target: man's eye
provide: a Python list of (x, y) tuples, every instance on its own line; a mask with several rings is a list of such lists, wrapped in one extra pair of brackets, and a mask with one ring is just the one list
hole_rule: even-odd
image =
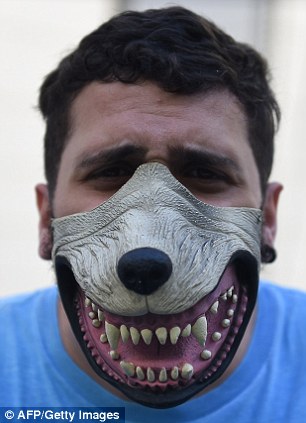
[(206, 168), (200, 167), (196, 167), (189, 169), (184, 172), (184, 177), (191, 178), (200, 179), (198, 180), (215, 181), (224, 181), (227, 179), (225, 175), (222, 172)]
[(133, 174), (133, 170), (131, 168), (118, 166), (112, 166), (103, 169), (99, 169), (94, 171), (89, 174), (87, 179), (112, 178), (120, 178), (129, 177)]
[(81, 179), (81, 182), (84, 183), (93, 189), (99, 191), (111, 191), (115, 192), (123, 186), (132, 176), (135, 170), (133, 166), (119, 165), (109, 165), (111, 166), (99, 167), (89, 172)]
[(214, 195), (219, 194), (227, 190), (233, 183), (230, 176), (226, 173), (219, 169), (213, 169), (208, 167), (202, 166), (192, 166), (182, 171), (179, 177), (180, 182), (195, 195), (205, 194)]

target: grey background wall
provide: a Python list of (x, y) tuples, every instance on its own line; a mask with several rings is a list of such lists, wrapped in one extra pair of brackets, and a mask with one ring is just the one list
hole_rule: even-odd
[(0, 81), (1, 92), (0, 111), (1, 120), (0, 131), (0, 295), (29, 290), (55, 283), (51, 264), (38, 258), (37, 249), (38, 232), (37, 227), (38, 216), (35, 208), (34, 185), (38, 182), (44, 181), (42, 159), (43, 124), (36, 108), (38, 89), (43, 78), (69, 50), (73, 48), (82, 37), (112, 15), (126, 9), (143, 9), (178, 4), (188, 7), (210, 18), (239, 40), (251, 43), (269, 59), (274, 78), (273, 85), (283, 111), (282, 125), (276, 141), (276, 160), (272, 180), (280, 180), (285, 186), (280, 207), (277, 243), (278, 259), (276, 263), (263, 269), (263, 276), (282, 284), (306, 289), (305, 275), (306, 271), (306, 227), (304, 212), (306, 204), (305, 173), (304, 168), (306, 123), (305, 112), (306, 84), (304, 78), (306, 71), (306, 52), (303, 44), (306, 36), (306, 2), (302, 0), (194, 0), (170, 2), (153, 0), (0, 0), (0, 50), (1, 54)]

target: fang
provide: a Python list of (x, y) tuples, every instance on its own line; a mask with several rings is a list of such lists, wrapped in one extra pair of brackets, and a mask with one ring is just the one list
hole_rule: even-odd
[(197, 340), (201, 346), (204, 346), (206, 341), (207, 335), (207, 321), (205, 316), (201, 316), (203, 317), (198, 318), (196, 322), (192, 327), (192, 333), (193, 335)]
[[(119, 329), (115, 326), (107, 322), (105, 322), (105, 326), (106, 334), (108, 339), (109, 345), (110, 343), (111, 350), (116, 350), (118, 346), (119, 339), (120, 333)], [(102, 323), (100, 322), (99, 322), (100, 324)]]

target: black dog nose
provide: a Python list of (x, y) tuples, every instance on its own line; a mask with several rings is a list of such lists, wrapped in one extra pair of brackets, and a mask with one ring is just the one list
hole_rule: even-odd
[(135, 249), (123, 255), (118, 262), (117, 271), (120, 279), (126, 288), (139, 294), (146, 295), (152, 294), (155, 291), (168, 280), (172, 272), (172, 263), (168, 255), (158, 249), (150, 248), (138, 248), (140, 249)]

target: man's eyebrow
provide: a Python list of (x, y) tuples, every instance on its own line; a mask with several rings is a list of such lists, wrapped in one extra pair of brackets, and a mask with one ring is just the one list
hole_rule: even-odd
[(182, 164), (189, 162), (196, 164), (203, 164), (231, 169), (236, 172), (241, 172), (241, 169), (237, 162), (231, 158), (222, 154), (213, 153), (213, 152), (196, 148), (180, 146), (170, 147), (169, 152), (172, 161), (174, 166)]
[(147, 151), (147, 149), (143, 147), (131, 145), (125, 145), (104, 150), (92, 153), (84, 153), (76, 160), (76, 164), (75, 171), (89, 169), (97, 165), (99, 165), (117, 162), (128, 158), (136, 160), (140, 160), (143, 159)]

